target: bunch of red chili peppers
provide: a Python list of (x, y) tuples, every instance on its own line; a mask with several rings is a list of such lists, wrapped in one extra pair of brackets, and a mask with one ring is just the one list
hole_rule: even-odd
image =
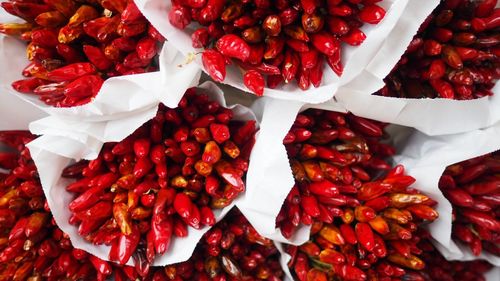
[[(308, 110), (298, 115), (294, 125), (284, 141), (289, 155), (296, 184), (288, 196), (276, 222), (286, 238), (292, 236), (294, 230), (302, 224), (312, 225), (310, 241), (298, 247), (289, 247), (288, 251), (293, 256), (290, 265), (299, 281), (314, 280), (332, 280), (333, 276), (345, 280), (381, 280), (402, 277), (407, 269), (420, 270), (424, 268), (424, 263), (418, 256), (421, 252), (416, 245), (420, 239), (415, 234), (419, 225), (425, 221), (431, 222), (437, 218), (439, 214), (432, 208), (437, 202), (409, 187), (416, 179), (404, 174), (403, 166), (397, 166), (393, 169), (382, 159), (394, 152), (393, 148), (380, 142), (384, 134), (383, 124), (351, 115), (319, 110)], [(386, 174), (382, 179), (380, 173)]]
[[(359, 29), (364, 23), (377, 24), (385, 17), (385, 9), (375, 4), (381, 0), (304, 0), (287, 1), (283, 0), (273, 1), (268, 0), (240, 1), (206, 0), (174, 0), (168, 16), (170, 23), (177, 28), (184, 29), (193, 21), (203, 25), (192, 34), (192, 43), (194, 48), (205, 48), (202, 55), (203, 64), (205, 69), (215, 81), (223, 82), (226, 74), (226, 65), (234, 63), (244, 72), (243, 81), (247, 88), (260, 97), (263, 93), (264, 87), (274, 88), (283, 82), (288, 83), (295, 79), (301, 89), (306, 90), (312, 85), (318, 88), (321, 83), (325, 61), (339, 77), (343, 71), (343, 64), (341, 60), (341, 42), (355, 46), (360, 45), (367, 36)], [(267, 75), (267, 84), (263, 77)]]
[(156, 60), (159, 44), (165, 40), (144, 18), (132, 0), (79, 1), (67, 0), (54, 0), (44, 1), (40, 0), (26, 1), (11, 0), (0, 4), (5, 11), (26, 21), (25, 23), (0, 23), (0, 32), (9, 35), (17, 37), (28, 43), (27, 56), (30, 62), (21, 74), (27, 78), (12, 83), (13, 88), (19, 92), (38, 96), (44, 103), (57, 107), (69, 107), (88, 103), (98, 92), (104, 80), (110, 77), (131, 74), (142, 73), (157, 70)]
[(500, 256), (500, 180), (499, 176), (500, 170), (500, 152), (495, 152), (489, 154), (464, 161), (447, 167), (439, 182), (439, 186), (448, 200), (452, 203), (454, 216), (453, 231), (452, 233), (453, 237), (468, 245), (474, 255), (479, 256), (483, 249), (496, 256)]
[(363, 184), (371, 182), (372, 177), (391, 168), (383, 159), (394, 154), (394, 148), (382, 142), (384, 124), (348, 114), (314, 109), (310, 109), (298, 115), (291, 129), (284, 139), (284, 143), (287, 150), (296, 183), (287, 197), (277, 220), (277, 224), (285, 237), (290, 238), (300, 224), (310, 225), (315, 221), (331, 223), (335, 217), (344, 216), (352, 216), (353, 208), (360, 205), (360, 199), (365, 200), (357, 194)]
[(420, 240), (416, 246), (422, 251), (421, 258), (425, 262), (426, 266), (422, 271), (407, 271), (402, 280), (415, 281), (453, 281), (457, 280), (466, 281), (486, 281), (485, 273), (491, 269), (492, 265), (487, 262), (482, 260), (468, 261), (447, 261), (433, 245), (430, 240), (431, 238), (428, 232), (425, 231), (419, 228), (418, 233)]
[[(177, 264), (156, 268), (151, 273), (148, 280), (156, 281), (165, 280), (197, 280), (201, 281), (246, 280), (256, 280), (279, 281), (283, 280), (284, 274), (279, 261), (280, 254), (272, 241), (259, 235), (242, 214), (237, 209), (233, 209), (225, 218), (205, 234), (197, 246), (192, 256), (188, 261)], [(114, 278), (118, 281), (126, 279)]]
[(445, 0), (438, 6), (422, 25), (418, 33), (413, 39), (405, 53), (392, 72), (385, 80), (386, 86), (376, 94), (387, 96), (413, 98), (442, 98), (464, 100), (479, 98), (494, 95), (491, 90), (500, 76), (500, 37), (499, 33), (500, 23), (500, 8), (495, 8), (497, 0), (474, 1), (470, 0)]
[(105, 280), (112, 272), (112, 265), (81, 250), (73, 248), (68, 236), (56, 226), (49, 209), (39, 180), (35, 165), (31, 159), (29, 151), (24, 145), (35, 138), (27, 131), (1, 131), (0, 136), (0, 143), (9, 147), (9, 152), (0, 152), (0, 167), (8, 172), (0, 172), (0, 280), (28, 280), (32, 281), (41, 280)]
[(256, 130), (255, 121), (233, 121), (233, 112), (213, 101), (200, 89), (190, 88), (175, 110), (160, 105), (157, 115), (121, 142), (105, 144), (97, 160), (79, 162), (67, 167), (62, 176), (78, 178), (66, 189), (76, 194), (75, 198), (68, 206), (73, 215), (69, 222), (78, 226), (79, 234), (92, 243), (110, 245), (109, 259), (124, 265), (132, 256), (141, 276), (146, 276), (154, 257), (166, 253), (172, 237), (184, 237), (188, 234), (187, 227), (198, 229), (216, 224), (213, 209), (225, 208), (245, 189), (244, 178)]
[(437, 218), (439, 214), (431, 207), (434, 203), (430, 198), (407, 186), (413, 182), (412, 178), (403, 174), (402, 166), (396, 166), (384, 180), (365, 183), (360, 189), (358, 195), (361, 202), (354, 209), (346, 208), (342, 209), (342, 214), (328, 222), (317, 220), (313, 222), (310, 240), (299, 247), (289, 247), (289, 252), (292, 256), (291, 267), (300, 281), (311, 280), (326, 281), (335, 276), (343, 280), (394, 280), (400, 280), (409, 270), (419, 271), (425, 268), (425, 263), (419, 256), (422, 251), (416, 244), (421, 240), (416, 230), (425, 221), (431, 222)]

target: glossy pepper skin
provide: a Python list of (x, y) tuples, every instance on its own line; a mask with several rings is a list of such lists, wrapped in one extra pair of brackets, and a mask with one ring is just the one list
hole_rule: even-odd
[(464, 100), (475, 99), (493, 95), (492, 89), (500, 76), (498, 71), (499, 65), (498, 49), (499, 43), (498, 32), (500, 8), (495, 8), (497, 1), (483, 1), (491, 3), (485, 4), (470, 0), (454, 1), (455, 5), (448, 5), (448, 1), (442, 1), (422, 25), (410, 44), (405, 53), (389, 75), (384, 80), (386, 85), (383, 89), (375, 93), (376, 95), (410, 98), (438, 98)]
[(28, 3), (16, 1), (2, 2), (2, 8), (7, 12), (26, 21), (26, 23), (0, 23), (0, 32), (10, 36), (16, 36), (27, 43), (26, 51), (29, 63), (22, 73), (25, 78), (11, 83), (15, 90), (24, 94), (34, 94), (47, 105), (57, 107), (71, 107), (88, 103), (97, 95), (103, 82), (108, 78), (123, 75), (156, 71), (159, 46), (165, 40), (157, 30), (147, 22), (133, 2), (128, 0), (112, 1), (101, 1), (97, 3), (87, 3), (70, 0), (66, 1), (58, 0), (47, 2), (35, 0)]
[[(221, 82), (225, 79), (225, 66), (233, 62), (242, 69), (244, 85), (257, 96), (262, 96), (266, 88), (277, 88), (282, 82), (291, 83), (295, 80), (300, 89), (307, 90), (311, 86), (320, 87), (323, 75), (323, 63), (328, 62), (335, 74), (341, 76), (343, 71), (341, 49), (341, 42), (358, 47), (367, 37), (359, 28), (365, 24), (377, 24), (385, 17), (385, 10), (373, 1), (280, 1), (276, 3), (269, 1), (225, 1), (219, 0), (195, 1), (183, 0), (174, 2), (168, 13), (170, 25), (183, 30), (192, 23), (203, 25), (191, 34), (193, 48), (203, 48), (202, 59), (204, 68), (214, 80)], [(311, 54), (299, 59), (305, 53)]]
[[(35, 165), (25, 144), (36, 138), (26, 131), (0, 131), (0, 143), (9, 147), (12, 152), (0, 152), (0, 167), (2, 171), (0, 178), (0, 217), (1, 221), (0, 228), (0, 262), (0, 275), (3, 280), (104, 280), (112, 274), (113, 268), (112, 264), (73, 247), (68, 236), (58, 228), (53, 218), (44, 195)], [(88, 213), (80, 213), (79, 216), (98, 216), (110, 208), (100, 205), (99, 210), (93, 210)]]
[(416, 246), (420, 239), (416, 230), (425, 223), (434, 221), (439, 215), (432, 207), (437, 203), (411, 186), (416, 180), (405, 174), (404, 167), (400, 165), (392, 167), (383, 160), (394, 152), (393, 148), (381, 143), (384, 136), (384, 125), (374, 121), (347, 114), (309, 109), (299, 114), (284, 141), (295, 180), (295, 184), (286, 199), (276, 221), (283, 235), (287, 238), (292, 237), (297, 228), (303, 225), (311, 225), (311, 238), (305, 245), (286, 249), (293, 256), (288, 266), (298, 280), (328, 280), (332, 276), (341, 280), (383, 280), (394, 277), (398, 278), (409, 272), (422, 270), (425, 265), (420, 256), (421, 252)]
[(213, 226), (216, 221), (213, 210), (226, 207), (245, 190), (244, 179), (256, 131), (255, 121), (233, 121), (233, 112), (210, 99), (203, 89), (191, 88), (185, 94), (177, 108), (173, 109), (160, 105), (155, 117), (140, 127), (131, 135), (118, 143), (106, 143), (96, 159), (76, 163), (64, 169), (63, 176), (75, 179), (74, 183), (67, 186), (67, 191), (76, 194), (68, 206), (72, 214), (69, 222), (77, 226), (79, 234), (90, 243), (110, 245), (109, 259), (122, 265), (134, 259), (136, 272), (143, 277), (147, 275), (155, 256), (167, 254), (174, 238), (188, 236), (188, 227), (199, 229)]
[(497, 151), (488, 154), (467, 160), (448, 166), (440, 179), (439, 186), (445, 196), (452, 204), (454, 217), (452, 236), (455, 240), (468, 245), (471, 251), (475, 255), (480, 255), (482, 251), (486, 251), (496, 256), (500, 256), (500, 248), (497, 242), (497, 238), (500, 233), (500, 219), (498, 215), (500, 200), (499, 194), (500, 190), (500, 182), (496, 176), (500, 168), (500, 155)]

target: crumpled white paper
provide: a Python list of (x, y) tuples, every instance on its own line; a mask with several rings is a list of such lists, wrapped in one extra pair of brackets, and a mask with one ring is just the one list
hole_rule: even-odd
[[(168, 42), (165, 43), (160, 53), (160, 70), (156, 72), (141, 74), (128, 75), (110, 78), (105, 81), (97, 96), (90, 103), (80, 106), (68, 108), (57, 108), (47, 105), (39, 100), (37, 96), (18, 93), (11, 86), (12, 82), (24, 78), (21, 74), (22, 70), (29, 62), (26, 56), (26, 44), (14, 38), (1, 36), (0, 41), (0, 70), (2, 74), (0, 78), (0, 85), (1, 95), (14, 95), (33, 105), (48, 114), (61, 116), (66, 119), (71, 118), (78, 120), (84, 118), (90, 121), (99, 121), (119, 118), (131, 112), (140, 111), (153, 106), (161, 101), (168, 106), (176, 106), (186, 89), (198, 84), (201, 71), (194, 63), (186, 64), (185, 57)], [(0, 22), (21, 22), (23, 21), (8, 15), (4, 10), (0, 8)]]
[(385, 78), (403, 54), (422, 22), (427, 16), (438, 4), (438, 0), (428, 1), (409, 1), (404, 12), (372, 61), (361, 74), (347, 84), (339, 88), (335, 98), (354, 114), (364, 117), (390, 123), (413, 127), (429, 135), (440, 135), (460, 133), (490, 126), (500, 120), (500, 86), (496, 85), (493, 91), (496, 95), (479, 99), (464, 101), (436, 98), (438, 99), (412, 99), (376, 96), (372, 94), (384, 86), (383, 78)]
[(429, 195), (438, 202), (437, 209), (439, 213), (439, 218), (428, 226), (433, 238), (437, 241), (436, 246), (445, 257), (449, 260), (461, 260), (484, 259), (497, 266), (500, 266), (500, 258), (490, 254), (485, 251), (478, 257), (472, 255), (468, 246), (459, 245), (451, 239), (452, 223), (452, 207), (448, 200), (444, 197), (438, 187), (438, 183), (441, 176), (447, 166), (469, 159), (489, 153), (500, 149), (500, 123), (488, 128), (465, 133), (445, 136), (433, 136), (431, 137), (416, 131), (408, 140), (405, 147), (395, 159), (396, 162), (404, 165), (408, 174), (412, 176), (416, 179), (415, 187)]
[(500, 267), (497, 266), (493, 268), (485, 275), (487, 281), (495, 281), (499, 280), (500, 276)]
[(275, 242), (274, 243), (281, 255), (280, 258), (280, 263), (285, 274), (285, 281), (292, 281), (294, 280), (292, 275), (288, 266), (288, 262), (291, 260), (291, 256), (285, 251), (283, 243)]
[[(298, 88), (294, 82), (275, 89), (266, 88), (263, 95), (275, 98), (315, 103), (320, 103), (332, 98), (339, 86), (346, 83), (355, 77), (367, 66), (382, 44), (383, 40), (392, 29), (399, 18), (408, 2), (408, 0), (384, 0), (376, 4), (385, 8), (387, 12), (385, 18), (378, 24), (374, 26), (366, 24), (361, 28), (367, 37), (363, 44), (357, 47), (348, 46), (344, 46), (342, 50), (342, 60), (344, 63), (344, 72), (341, 78), (337, 77), (325, 63), (323, 81), (322, 86), (318, 88), (311, 87), (308, 91), (303, 91)], [(198, 53), (202, 49), (196, 49), (192, 47), (190, 34), (195, 30), (190, 26), (183, 31), (176, 28), (171, 25), (168, 20), (168, 12), (171, 6), (171, 1), (167, 0), (135, 0), (135, 2), (143, 14), (156, 28), (167, 39), (179, 50), (187, 56)], [(225, 83), (249, 93), (249, 91), (243, 84), (241, 74), (236, 67), (228, 67)], [(195, 61), (202, 69), (201, 56), (197, 55)]]
[(286, 197), (295, 183), (290, 166), (288, 156), (282, 141), (293, 124), (298, 113), (309, 108), (317, 108), (343, 112), (343, 109), (331, 100), (326, 103), (313, 105), (295, 101), (280, 100), (264, 97), (256, 101), (252, 108), (260, 121), (260, 132), (252, 152), (246, 183), (247, 189), (242, 201), (237, 205), (250, 222), (261, 235), (276, 241), (297, 245), (301, 245), (309, 239), (310, 226), (301, 226), (290, 240), (286, 239), (276, 227), (276, 218)]
[[(89, 122), (72, 120), (68, 121), (60, 120), (55, 115), (33, 123), (31, 127), (33, 132), (44, 135), (28, 144), (32, 157), (38, 169), (42, 185), (54, 217), (59, 227), (68, 234), (75, 248), (83, 249), (104, 260), (108, 260), (109, 247), (104, 245), (96, 246), (86, 241), (79, 235), (76, 227), (67, 223), (71, 213), (66, 208), (75, 195), (66, 192), (65, 188), (70, 181), (61, 177), (62, 170), (74, 160), (86, 159), (90, 160), (96, 158), (104, 142), (119, 141), (129, 135), (145, 122), (155, 116), (157, 107), (142, 112), (131, 113), (125, 118), (103, 122)], [(185, 238), (177, 238), (173, 239), (170, 247), (166, 254), (156, 258), (153, 265), (160, 266), (185, 261), (190, 257), (198, 241), (210, 227), (206, 227), (200, 230), (189, 228), (189, 235)], [(219, 102), (222, 106), (232, 109), (236, 120), (256, 120), (255, 116), (250, 109), (240, 105), (227, 106), (224, 98), (224, 94), (213, 82), (206, 82), (198, 87), (205, 89), (211, 100)], [(214, 212), (218, 222), (238, 201), (223, 209)]]

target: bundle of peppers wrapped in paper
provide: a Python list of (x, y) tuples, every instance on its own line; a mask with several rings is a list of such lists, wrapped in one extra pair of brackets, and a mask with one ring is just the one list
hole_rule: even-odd
[(197, 229), (216, 224), (213, 209), (220, 209), (230, 205), (235, 198), (245, 190), (244, 179), (256, 131), (255, 121), (235, 121), (231, 110), (223, 107), (196, 88), (190, 88), (180, 102), (178, 108), (171, 109), (161, 105), (156, 116), (140, 127), (131, 135), (118, 143), (106, 143), (96, 160), (79, 162), (65, 169), (62, 176), (77, 178), (75, 182), (67, 186), (67, 190), (75, 194), (75, 199), (67, 206), (72, 213), (70, 223), (78, 226), (78, 233), (91, 243), (111, 245), (109, 259), (124, 265), (132, 256), (141, 276), (146, 276), (155, 256), (165, 254), (173, 237), (186, 237), (188, 226)]
[(35, 137), (26, 131), (0, 131), (0, 143), (9, 147), (8, 152), (0, 152), (0, 167), (8, 172), (0, 172), (0, 280), (27, 280), (31, 281), (44, 280), (107, 280), (113, 271), (111, 264), (81, 250), (73, 248), (68, 236), (59, 229), (55, 223), (49, 209), (40, 183), (35, 165), (31, 159), (29, 151), (24, 145)]
[(0, 23), (0, 33), (17, 37), (28, 43), (26, 52), (30, 62), (21, 74), (27, 78), (12, 83), (13, 88), (19, 92), (38, 96), (44, 103), (57, 107), (69, 107), (88, 103), (98, 92), (105, 79), (115, 76), (153, 71), (157, 70), (157, 55), (160, 45), (165, 40), (142, 15), (132, 0), (76, 1), (71, 0), (29, 1), (14, 0), (1, 3), (2, 8), (9, 13), (25, 20), (25, 23)]
[[(217, 0), (174, 0), (168, 15), (171, 25), (183, 30), (193, 21), (201, 25), (192, 35), (193, 48), (205, 48), (202, 55), (203, 64), (205, 69), (215, 81), (224, 82), (226, 73), (226, 65), (234, 62), (243, 72), (243, 81), (247, 88), (259, 96), (263, 95), (264, 87), (274, 88), (283, 82), (290, 83), (295, 79), (301, 89), (306, 90), (312, 85), (318, 88), (321, 83), (325, 61), (339, 77), (343, 71), (343, 63), (341, 59), (341, 43), (357, 46), (363, 42), (366, 36), (359, 28), (365, 24), (377, 24), (385, 17), (385, 10), (376, 4), (379, 0), (363, 0), (359, 1), (333, 0), (324, 1), (312, 0), (291, 1), (283, 0), (276, 1), (264, 0), (225, 1)], [(267, 84), (263, 77), (267, 76)]]
[(421, 258), (425, 262), (426, 266), (422, 271), (407, 271), (402, 280), (413, 281), (453, 281), (457, 280), (466, 281), (486, 281), (485, 273), (494, 267), (486, 261), (481, 260), (469, 261), (449, 261), (444, 258), (439, 251), (435, 248), (431, 242), (431, 238), (429, 233), (422, 229), (418, 229), (418, 236), (421, 241), (417, 243), (418, 248), (422, 250)]
[[(351, 216), (355, 207), (360, 205), (360, 200), (366, 200), (379, 185), (384, 190), (391, 186), (386, 185), (381, 181), (373, 181), (375, 176), (392, 168), (384, 159), (389, 156), (393, 155), (395, 151), (393, 147), (382, 142), (384, 135), (384, 124), (349, 114), (313, 109), (309, 109), (297, 116), (294, 124), (284, 140), (296, 184), (292, 189), (287, 198), (277, 219), (277, 224), (285, 237), (290, 238), (300, 223), (310, 225), (315, 221), (331, 223), (335, 217), (344, 216)], [(411, 184), (413, 179), (406, 177), (398, 177), (405, 183)], [(363, 187), (365, 183), (373, 186)]]
[(500, 256), (500, 180), (499, 176), (500, 170), (500, 154), (499, 151), (461, 162), (447, 167), (439, 182), (439, 186), (443, 193), (452, 204), (454, 215), (453, 231), (452, 233), (453, 237), (468, 245), (474, 255), (479, 256), (483, 249), (496, 256)]
[(491, 90), (500, 76), (500, 37), (499, 33), (500, 23), (500, 9), (496, 8), (497, 0), (474, 1), (470, 0), (444, 0), (433, 12), (422, 25), (418, 33), (413, 39), (404, 55), (392, 71), (389, 76), (385, 78), (386, 86), (376, 94), (387, 96), (413, 98), (442, 98), (464, 100), (479, 98), (494, 95)]
[[(191, 258), (185, 262), (167, 266), (154, 268), (144, 280), (158, 281), (165, 280), (185, 281), (192, 280), (205, 281), (242, 280), (246, 281), (255, 280), (280, 281), (284, 279), (284, 274), (279, 261), (280, 254), (272, 241), (259, 235), (237, 208), (233, 209), (224, 219), (207, 232), (198, 244)], [(115, 275), (115, 280), (135, 280), (139, 276), (130, 271), (116, 270)]]
[[(397, 166), (392, 169), (383, 159), (394, 152), (393, 148), (380, 142), (384, 134), (383, 124), (351, 115), (314, 109), (310, 109), (298, 115), (285, 141), (296, 183), (286, 200), (276, 222), (285, 237), (291, 237), (295, 229), (302, 224), (312, 225), (310, 241), (298, 247), (289, 247), (288, 251), (293, 256), (290, 265), (299, 281), (312, 280), (382, 280), (400, 277), (405, 274), (405, 269), (422, 270), (425, 264), (418, 256), (421, 252), (415, 244), (420, 240), (414, 234), (420, 224), (425, 221), (434, 221), (438, 216), (437, 212), (431, 207), (437, 203), (409, 186), (414, 183), (415, 179), (405, 174), (403, 166)], [(387, 174), (381, 177), (381, 173)]]

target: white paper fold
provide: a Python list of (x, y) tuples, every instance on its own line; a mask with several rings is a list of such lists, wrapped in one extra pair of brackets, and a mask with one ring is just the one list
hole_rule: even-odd
[(274, 243), (281, 255), (280, 258), (280, 263), (285, 274), (285, 281), (292, 281), (294, 280), (289, 268), (288, 267), (288, 263), (291, 259), (291, 256), (287, 253), (286, 253), (284, 249), (284, 245), (282, 243), (274, 242)]
[[(117, 119), (131, 112), (142, 111), (161, 101), (168, 106), (176, 106), (186, 89), (198, 84), (201, 71), (194, 63), (187, 64), (183, 55), (169, 43), (165, 43), (160, 53), (160, 70), (156, 72), (115, 77), (106, 80), (96, 97), (88, 104), (76, 107), (66, 108), (56, 108), (45, 104), (34, 95), (20, 94), (11, 87), (12, 82), (24, 78), (20, 73), (29, 62), (26, 57), (26, 43), (11, 37), (5, 37), (1, 35), (0, 40), (0, 87), (0, 102), (4, 95), (13, 95), (31, 104), (38, 109), (28, 113), (32, 115), (42, 111), (52, 115), (56, 115), (79, 120), (83, 118), (90, 121), (97, 121)], [(4, 10), (0, 8), (0, 22), (18, 22), (22, 21), (8, 15)], [(1, 102), (0, 109), (4, 109)], [(16, 107), (11, 107), (11, 112)]]
[(286, 239), (276, 227), (276, 218), (286, 197), (295, 183), (290, 166), (286, 150), (283, 144), (283, 139), (292, 126), (298, 113), (309, 108), (327, 109), (344, 112), (342, 108), (332, 100), (326, 103), (313, 105), (294, 101), (281, 100), (264, 97), (256, 101), (252, 108), (260, 121), (260, 131), (251, 156), (249, 169), (247, 175), (247, 191), (238, 206), (243, 213), (261, 235), (276, 241), (297, 245), (301, 245), (309, 239), (310, 226), (301, 226), (291, 239)]
[[(429, 195), (438, 202), (437, 209), (439, 213), (439, 217), (436, 221), (429, 225), (429, 229), (434, 239), (438, 242), (436, 246), (445, 257), (450, 260), (466, 260), (477, 259), (470, 252), (469, 247), (462, 247), (453, 242), (451, 238), (452, 214), (452, 207), (448, 200), (444, 197), (438, 187), (438, 183), (441, 176), (447, 166), (469, 159), (489, 153), (500, 149), (500, 122), (494, 126), (486, 129), (478, 130), (466, 133), (444, 136), (435, 136), (431, 137), (416, 131), (409, 139), (401, 154), (394, 158), (396, 162), (405, 166), (407, 173), (416, 179), (415, 187)], [(484, 252), (479, 258), (487, 260), (496, 266), (500, 266), (500, 258)]]
[(500, 267), (497, 266), (497, 267), (492, 268), (491, 270), (487, 272), (486, 276), (485, 276), (487, 281), (496, 281), (500, 279)]
[[(64, 190), (70, 180), (61, 178), (62, 170), (70, 163), (75, 160), (96, 158), (104, 142), (120, 141), (129, 135), (144, 123), (156, 115), (157, 105), (156, 107), (138, 112), (132, 112), (120, 119), (98, 122), (91, 122), (72, 120), (63, 120), (56, 116), (48, 117), (31, 124), (32, 131), (43, 135), (29, 144), (32, 157), (38, 169), (42, 185), (54, 217), (59, 227), (69, 235), (74, 247), (83, 249), (103, 259), (108, 261), (109, 246), (97, 246), (87, 242), (78, 234), (77, 227), (70, 225), (68, 221), (70, 214), (67, 208), (74, 196)], [(154, 262), (155, 267), (185, 261), (190, 257), (198, 241), (210, 227), (206, 227), (200, 230), (189, 228), (189, 235), (185, 238), (173, 238), (170, 248), (165, 255), (157, 257)], [(212, 101), (216, 101), (225, 107), (232, 109), (236, 120), (256, 120), (255, 116), (249, 108), (239, 105), (227, 106), (225, 100), (223, 92), (212, 82), (206, 82), (199, 86), (204, 89)], [(227, 207), (214, 212), (218, 222), (239, 200)]]
[(359, 116), (390, 123), (413, 127), (429, 135), (440, 135), (461, 133), (491, 126), (500, 120), (500, 97), (498, 96), (500, 89), (498, 85), (493, 89), (496, 95), (475, 100), (463, 101), (444, 99), (412, 99), (375, 96), (371, 95), (384, 86), (383, 78), (385, 78), (403, 54), (423, 21), (441, 1), (435, 0), (427, 1), (410, 1), (393, 29), (385, 39), (383, 44), (366, 68), (357, 76), (347, 84), (339, 88), (335, 98), (354, 114)]
[[(357, 47), (347, 46), (343, 47), (343, 56), (342, 60), (345, 66), (343, 76), (339, 78), (325, 65), (322, 87), (316, 88), (311, 87), (308, 91), (304, 92), (297, 87), (295, 83), (291, 83), (275, 89), (265, 88), (264, 95), (275, 98), (315, 103), (321, 103), (331, 98), (335, 93), (338, 87), (348, 82), (355, 77), (370, 63), (371, 59), (377, 52), (381, 46), (385, 37), (391, 31), (403, 12), (409, 0), (384, 0), (378, 4), (387, 10), (385, 18), (377, 25), (373, 26), (366, 24), (361, 28), (367, 36), (366, 40), (361, 46)], [(180, 30), (172, 26), (168, 20), (168, 12), (171, 6), (171, 1), (167, 0), (134, 0), (141, 11), (145, 16), (157, 29), (166, 38), (179, 50), (187, 56), (192, 56), (202, 50), (193, 48), (190, 35), (195, 29), (190, 26), (184, 30)], [(242, 82), (241, 73), (234, 67), (229, 67), (226, 78), (224, 82), (243, 91), (249, 92)], [(196, 57), (196, 63), (202, 68), (201, 60), (199, 54)]]

